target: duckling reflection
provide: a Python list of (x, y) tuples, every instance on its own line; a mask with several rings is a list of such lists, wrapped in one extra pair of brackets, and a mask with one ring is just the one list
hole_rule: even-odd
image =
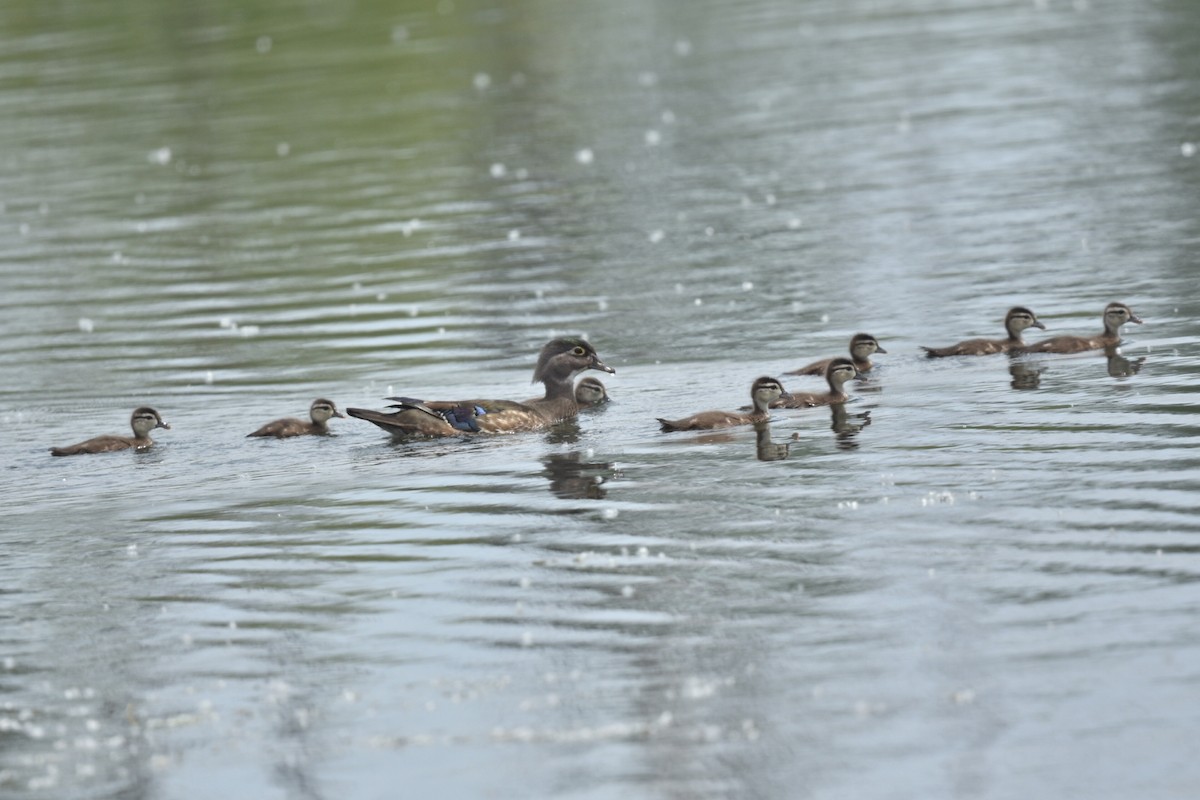
[(1144, 356), (1133, 360), (1124, 357), (1116, 346), (1111, 346), (1104, 349), (1107, 361), (1107, 372), (1112, 377), (1119, 378), (1128, 377), (1138, 374), (1146, 359)]
[(831, 412), (831, 429), (835, 434), (836, 446), (840, 449), (852, 450), (860, 447), (857, 438), (860, 431), (871, 424), (870, 410), (852, 415), (848, 413), (845, 404), (834, 404), (830, 406)]
[(1031, 390), (1039, 388), (1042, 374), (1045, 368), (1041, 366), (1035, 366), (1027, 362), (1018, 360), (1012, 360), (1009, 365), (1009, 370), (1011, 378), (1011, 387), (1016, 390)]
[(564, 499), (603, 499), (607, 493), (603, 485), (608, 478), (616, 474), (613, 462), (601, 461), (584, 461), (580, 452), (574, 451), (566, 453), (553, 453), (541, 459), (545, 467), (542, 474), (549, 479), (551, 494)]
[(770, 424), (764, 422), (755, 424), (756, 440), (756, 458), (761, 461), (779, 461), (788, 458), (790, 450), (790, 444), (772, 442)]

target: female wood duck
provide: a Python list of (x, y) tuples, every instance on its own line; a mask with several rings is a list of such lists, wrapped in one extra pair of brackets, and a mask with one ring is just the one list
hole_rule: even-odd
[(1024, 346), (1020, 333), (1027, 328), (1034, 327), (1045, 330), (1045, 325), (1038, 320), (1032, 311), (1024, 307), (1013, 307), (1007, 312), (1004, 325), (1009, 336), (1005, 339), (976, 339), (966, 340), (947, 347), (937, 348), (921, 347), (929, 358), (966, 355), (986, 355), (1011, 351)]
[(1127, 305), (1114, 301), (1106, 307), (1103, 314), (1104, 331), (1097, 335), (1088, 337), (1067, 335), (1050, 338), (1020, 349), (1023, 353), (1075, 353), (1117, 346), (1120, 342), (1120, 327), (1126, 323), (1142, 324), (1143, 322)]
[(170, 425), (164, 421), (155, 409), (148, 407), (139, 407), (133, 411), (130, 422), (134, 435), (133, 437), (110, 435), (99, 436), (67, 447), (54, 447), (49, 450), (55, 456), (65, 456), (116, 451), (132, 448), (139, 451), (148, 448), (154, 444), (149, 435), (150, 431), (157, 428), (170, 429)]
[[(873, 365), (869, 357), (876, 353), (888, 354), (886, 350), (881, 347), (875, 337), (866, 333), (856, 333), (850, 341), (849, 347), (852, 363), (860, 374), (870, 371)], [(809, 364), (799, 369), (784, 374), (788, 375), (811, 375), (824, 376), (832, 358), (827, 358)]]
[(674, 420), (658, 418), (662, 431), (710, 430), (765, 422), (769, 420), (768, 407), (781, 398), (790, 397), (777, 379), (767, 376), (756, 378), (751, 387), (752, 405), (749, 412), (711, 410), (698, 413), (685, 418)]
[(575, 387), (575, 398), (577, 405), (581, 408), (588, 408), (605, 404), (610, 401), (603, 383), (594, 377), (588, 376), (579, 380)]
[(329, 435), (328, 420), (335, 417), (345, 418), (344, 414), (340, 413), (333, 402), (319, 397), (310, 406), (311, 423), (295, 418), (285, 418), (276, 420), (247, 435), (247, 437), (263, 437), (286, 438), (304, 435)]
[(836, 358), (831, 360), (826, 369), (825, 376), (830, 389), (826, 392), (814, 393), (792, 393), (788, 396), (779, 398), (770, 404), (770, 408), (801, 408), (827, 405), (846, 402), (850, 396), (843, 390), (844, 383), (857, 376), (858, 372), (851, 360), (847, 358)]
[(480, 433), (494, 434), (536, 430), (577, 415), (580, 406), (575, 397), (574, 378), (582, 371), (592, 369), (612, 374), (616, 371), (602, 362), (593, 347), (583, 338), (564, 337), (551, 340), (541, 349), (532, 380), (545, 385), (545, 396), (523, 402), (497, 400), (426, 401), (405, 397), (386, 398), (396, 401), (394, 413), (355, 408), (345, 410), (350, 416), (366, 420), (395, 435), (446, 436)]

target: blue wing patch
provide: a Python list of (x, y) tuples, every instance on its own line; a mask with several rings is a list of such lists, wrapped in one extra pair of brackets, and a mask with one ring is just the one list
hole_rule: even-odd
[(477, 418), (486, 415), (487, 411), (479, 405), (473, 406), (460, 406), (440, 411), (441, 415), (450, 425), (456, 429), (468, 432), (480, 432)]
[(480, 432), (477, 418), (485, 415), (489, 412), (483, 407), (477, 404), (455, 406), (447, 408), (433, 409), (422, 400), (406, 397), (391, 397), (386, 399), (397, 401), (394, 405), (387, 406), (398, 409), (397, 413), (409, 410), (416, 410), (444, 420), (455, 429), (466, 432)]

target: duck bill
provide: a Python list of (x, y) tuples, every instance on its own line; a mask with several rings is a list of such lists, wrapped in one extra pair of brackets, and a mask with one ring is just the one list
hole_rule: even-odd
[(1046, 330), (1046, 326), (1039, 320), (1035, 320), (1031, 323), (1031, 327), (1040, 328), (1038, 329)]
[(1129, 321), (1136, 324), (1143, 324), (1143, 320), (1137, 316), (1131, 311), (1130, 313), (1130, 317)]
[(588, 368), (591, 369), (601, 371), (610, 374), (615, 374), (615, 369), (607, 365), (598, 358), (593, 357), (590, 362)]
[(164, 421), (159, 421), (155, 426), (155, 428), (167, 429), (171, 429), (171, 425)]
[(883, 348), (877, 344), (876, 345), (876, 352), (882, 354), (887, 354), (888, 351), (887, 351)]
[(343, 419), (347, 418), (345, 414), (339, 411), (335, 410), (332, 416), (336, 418), (343, 418)]

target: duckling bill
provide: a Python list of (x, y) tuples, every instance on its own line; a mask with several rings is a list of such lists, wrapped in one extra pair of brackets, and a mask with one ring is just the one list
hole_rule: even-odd
[(154, 443), (149, 434), (155, 428), (170, 429), (170, 425), (164, 421), (156, 410), (150, 407), (139, 407), (133, 411), (130, 422), (134, 436), (130, 437), (115, 435), (98, 436), (70, 446), (49, 448), (53, 456), (66, 456), (117, 451), (128, 449), (143, 450), (151, 447)]

